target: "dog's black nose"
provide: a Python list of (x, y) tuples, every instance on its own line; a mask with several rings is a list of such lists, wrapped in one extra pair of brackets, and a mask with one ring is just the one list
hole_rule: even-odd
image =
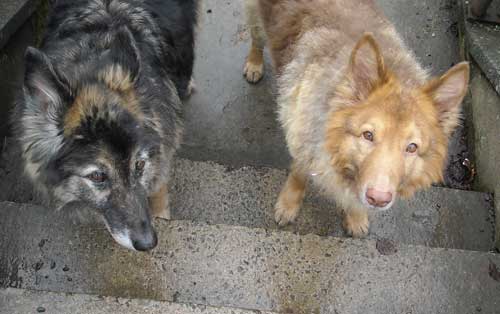
[(137, 251), (147, 251), (151, 250), (156, 247), (158, 241), (156, 233), (153, 229), (152, 231), (142, 235), (139, 237), (133, 240), (132, 243), (134, 247)]

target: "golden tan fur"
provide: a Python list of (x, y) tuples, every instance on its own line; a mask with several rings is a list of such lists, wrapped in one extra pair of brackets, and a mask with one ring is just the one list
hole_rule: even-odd
[(264, 69), (263, 48), (257, 47), (256, 45), (252, 44), (251, 48), (246, 61), (244, 69), (244, 75), (249, 83), (257, 83), (262, 78)]
[(249, 83), (257, 83), (263, 77), (264, 66), (263, 51), (266, 40), (260, 15), (258, 12), (258, 5), (257, 1), (245, 1), (245, 8), (247, 21), (246, 21), (252, 37), (252, 41), (250, 51), (246, 60), (243, 74)]
[(81, 124), (81, 120), (90, 114), (95, 107), (111, 104), (118, 104), (122, 106), (135, 116), (142, 120), (143, 116), (138, 100), (135, 94), (133, 83), (128, 72), (123, 70), (120, 65), (112, 65), (102, 70), (98, 75), (99, 79), (103, 84), (99, 84), (87, 85), (80, 89), (73, 103), (64, 117), (64, 135), (68, 136)]
[(149, 196), (150, 204), (153, 216), (165, 219), (170, 220), (171, 216), (170, 213), (170, 209), (168, 199), (168, 188), (166, 184), (163, 184), (158, 191)]
[(285, 225), (297, 215), (305, 195), (306, 181), (307, 179), (302, 172), (292, 165), (290, 174), (288, 177), (282, 192), (279, 196), (275, 210), (275, 219), (278, 224)]
[[(457, 65), (442, 77), (431, 80), (402, 42), (391, 23), (378, 11), (371, 0), (260, 0), (258, 5), (278, 80), (278, 100), (279, 119), (284, 129), (289, 150), (294, 161), (292, 171), (276, 203), (276, 222), (283, 224), (293, 221), (297, 215), (303, 198), (306, 178), (311, 175), (314, 184), (322, 189), (327, 196), (333, 197), (345, 213), (344, 226), (349, 234), (356, 236), (366, 235), (369, 226), (367, 212), (368, 208), (389, 209), (397, 195), (409, 197), (416, 191), (442, 179), (443, 168), (446, 160), (448, 139), (460, 120), (460, 106), (468, 84), (469, 66), (464, 63)], [(390, 202), (374, 205), (368, 194), (374, 191), (393, 196)], [(408, 147), (418, 147), (415, 153)]]

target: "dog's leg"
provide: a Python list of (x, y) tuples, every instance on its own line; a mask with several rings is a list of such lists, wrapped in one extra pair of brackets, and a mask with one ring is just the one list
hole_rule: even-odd
[(294, 221), (297, 217), (305, 195), (306, 181), (306, 177), (298, 170), (296, 166), (292, 164), (291, 171), (283, 188), (279, 195), (278, 200), (275, 206), (275, 221), (281, 226), (283, 226)]
[(152, 211), (152, 215), (155, 217), (162, 218), (168, 220), (172, 219), (171, 218), (168, 197), (168, 191), (167, 184), (163, 184), (158, 192), (152, 194), (149, 198)]
[(369, 228), (369, 224), (368, 213), (366, 209), (347, 209), (344, 213), (343, 226), (348, 235), (356, 238), (360, 238), (364, 237), (368, 234)]
[(249, 83), (256, 83), (260, 81), (263, 76), (264, 67), (263, 60), (263, 48), (257, 47), (252, 39), (252, 45), (245, 64), (244, 71), (244, 75), (246, 79)]
[(247, 26), (249, 27), (252, 41), (249, 53), (247, 57), (244, 69), (244, 75), (249, 83), (257, 83), (263, 76), (264, 67), (263, 52), (266, 40), (265, 35), (260, 16), (257, 0), (246, 0), (245, 3), (246, 8)]

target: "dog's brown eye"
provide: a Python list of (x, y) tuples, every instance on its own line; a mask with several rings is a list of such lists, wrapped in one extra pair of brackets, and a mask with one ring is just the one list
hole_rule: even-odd
[(145, 161), (143, 160), (138, 160), (140, 161), (136, 161), (135, 166), (137, 171), (142, 171), (144, 169), (145, 165)]
[(102, 183), (107, 180), (107, 176), (104, 172), (96, 171), (85, 177), (92, 181), (98, 183)]
[(414, 143), (412, 143), (407, 146), (406, 152), (413, 154), (414, 153), (418, 150), (418, 145)]
[(374, 137), (372, 132), (368, 131), (366, 131), (363, 133), (363, 137), (367, 140), (371, 142), (373, 142)]

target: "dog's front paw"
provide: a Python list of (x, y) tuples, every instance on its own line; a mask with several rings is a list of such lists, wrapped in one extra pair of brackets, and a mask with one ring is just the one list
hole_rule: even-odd
[(247, 61), (244, 68), (244, 73), (243, 73), (247, 81), (254, 84), (258, 82), (262, 79), (264, 70), (264, 66), (263, 62), (258, 63), (254, 63), (249, 60), (247, 60)]
[(345, 214), (343, 224), (345, 230), (348, 235), (357, 238), (361, 238), (367, 236), (369, 231), (369, 224), (368, 213), (365, 211), (347, 211)]
[(285, 184), (279, 195), (275, 208), (275, 221), (281, 226), (294, 222), (297, 217), (305, 195), (305, 178), (293, 167), (289, 175)]
[(289, 202), (283, 201), (281, 197), (278, 201), (275, 206), (275, 219), (276, 223), (280, 226), (284, 226), (290, 223), (293, 223), (297, 217), (300, 209), (300, 203), (296, 204)]

